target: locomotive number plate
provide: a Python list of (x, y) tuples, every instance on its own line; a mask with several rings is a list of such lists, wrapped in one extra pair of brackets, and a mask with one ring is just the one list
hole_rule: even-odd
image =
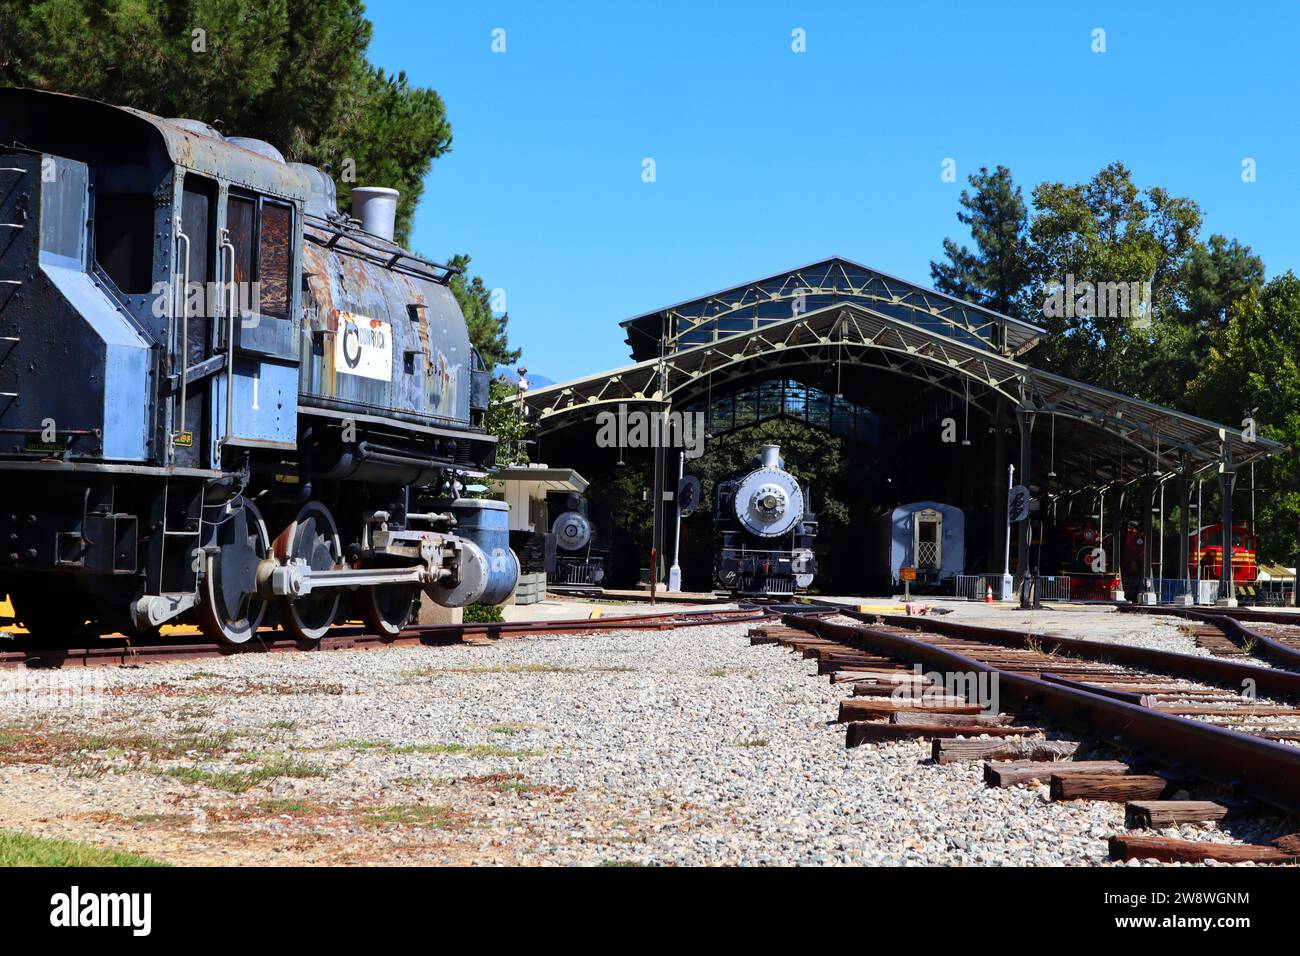
[(334, 367), (336, 372), (385, 381), (392, 381), (392, 339), (390, 323), (346, 312), (339, 312), (337, 332), (334, 337)]

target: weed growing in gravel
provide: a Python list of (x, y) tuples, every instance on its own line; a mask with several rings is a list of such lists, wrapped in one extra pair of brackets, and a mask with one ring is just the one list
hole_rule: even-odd
[(280, 799), (267, 799), (259, 802), (256, 806), (258, 810), (271, 815), (281, 815), (300, 816), (317, 812), (319, 808), (300, 800)]
[(361, 822), (368, 826), (396, 826), (417, 827), (429, 829), (444, 829), (464, 825), (464, 819), (448, 806), (396, 805), (372, 810), (363, 816)]
[(196, 785), (202, 785), (236, 794), (246, 792), (254, 787), (276, 779), (321, 777), (326, 775), (320, 767), (285, 760), (250, 769), (236, 771), (210, 770), (196, 766), (165, 769), (162, 774)]
[(197, 732), (189, 733), (183, 731), (173, 736), (156, 736), (132, 732), (118, 735), (104, 733), (85, 735), (69, 731), (55, 731), (32, 734), (0, 733), (0, 763), (46, 763), (57, 766), (69, 766), (84, 762), (84, 755), (93, 754), (111, 757), (126, 757), (128, 763), (138, 763), (144, 759), (162, 760), (194, 755), (213, 756), (227, 753), (238, 734), (233, 731), (208, 732), (200, 728), (185, 728)]
[(297, 729), (298, 723), (293, 720), (282, 720), (273, 720), (265, 725), (269, 729), (290, 731)]
[(770, 741), (766, 738), (753, 738), (737, 742), (736, 746), (743, 748), (759, 748), (768, 746)]
[(162, 826), (178, 826), (190, 823), (192, 818), (188, 815), (180, 813), (149, 813), (129, 816), (125, 818), (125, 822), (131, 824), (142, 824)]
[(541, 751), (523, 750), (511, 750), (487, 744), (468, 745), (462, 744), (398, 744), (385, 740), (343, 740), (320, 747), (303, 749), (318, 751), (354, 750), (359, 751), (376, 751), (385, 755), (402, 755), (419, 754), (489, 756), (506, 757), (526, 757), (541, 756)]

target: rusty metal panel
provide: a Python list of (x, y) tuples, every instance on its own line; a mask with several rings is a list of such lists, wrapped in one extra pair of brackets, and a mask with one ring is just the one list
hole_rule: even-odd
[[(445, 286), (307, 241), (302, 248), (307, 291), (304, 296), (302, 404), (371, 414), (390, 412), (428, 424), (466, 425), (470, 422), (471, 354), (465, 322), (452, 293)], [(387, 349), (388, 370), (362, 354), (362, 349)]]

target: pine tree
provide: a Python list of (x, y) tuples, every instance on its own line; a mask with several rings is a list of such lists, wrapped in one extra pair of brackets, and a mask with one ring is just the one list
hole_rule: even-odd
[(396, 238), (405, 244), (431, 161), (450, 150), (451, 130), (442, 100), (435, 91), (411, 86), (403, 74), (392, 76), (371, 65), (365, 57), (372, 31), (360, 0), (0, 0), (0, 84), (48, 89), (140, 109), (166, 117), (189, 117), (216, 125), (224, 133), (268, 140), (290, 160), (312, 163), (332, 172), (345, 210), (352, 185), (388, 186), (401, 191)]

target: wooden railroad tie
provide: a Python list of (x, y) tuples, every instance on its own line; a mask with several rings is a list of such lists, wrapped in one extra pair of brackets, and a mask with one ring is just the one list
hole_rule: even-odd
[(1272, 864), (1300, 862), (1300, 851), (1284, 849), (1278, 846), (1236, 845), (1153, 837), (1118, 835), (1110, 837), (1109, 852), (1113, 858), (1126, 861), (1132, 859), (1150, 859), (1159, 861), (1195, 863), (1210, 860), (1229, 863), (1251, 862)]
[(943, 726), (934, 724), (920, 725), (897, 724), (883, 721), (859, 721), (846, 724), (846, 747), (855, 747), (863, 744), (897, 740), (930, 738), (975, 737), (982, 735), (1005, 737), (1033, 735), (1041, 733), (1039, 728), (1031, 727), (966, 725), (962, 726)]
[(1002, 739), (967, 739), (935, 738), (932, 745), (932, 760), (941, 765), (965, 761), (984, 760), (1028, 760), (1046, 762), (1065, 760), (1073, 756), (1081, 744), (1075, 741), (1052, 740)]
[(914, 726), (977, 726), (983, 728), (991, 727), (1010, 726), (1013, 722), (1013, 717), (1004, 714), (990, 715), (945, 714), (919, 709), (915, 711), (898, 711), (890, 714), (888, 719), (891, 724)]
[[(842, 723), (873, 718), (886, 717), (890, 714), (902, 711), (932, 714), (965, 715), (980, 715), (985, 708), (958, 698), (929, 698), (922, 700), (909, 699), (900, 700), (880, 698), (854, 698), (845, 699), (840, 702), (837, 720)], [(978, 726), (978, 722), (970, 721), (970, 725)]]
[(1115, 777), (1127, 774), (1130, 768), (1126, 763), (1113, 760), (1047, 762), (1027, 760), (989, 761), (984, 764), (984, 781), (991, 786), (1003, 788), (1025, 784), (1035, 780), (1046, 783), (1053, 777), (1062, 777), (1070, 775), (1081, 775)]
[(1128, 829), (1148, 829), (1179, 825), (1185, 823), (1217, 823), (1227, 815), (1229, 808), (1211, 801), (1177, 800), (1139, 800), (1130, 802), (1126, 805), (1125, 824)]
[(1124, 776), (1089, 773), (1076, 774), (1066, 773), (1053, 773), (1050, 778), (1050, 796), (1053, 801), (1086, 799), (1115, 802), (1161, 798), (1169, 784), (1163, 777), (1151, 775), (1130, 775)]

